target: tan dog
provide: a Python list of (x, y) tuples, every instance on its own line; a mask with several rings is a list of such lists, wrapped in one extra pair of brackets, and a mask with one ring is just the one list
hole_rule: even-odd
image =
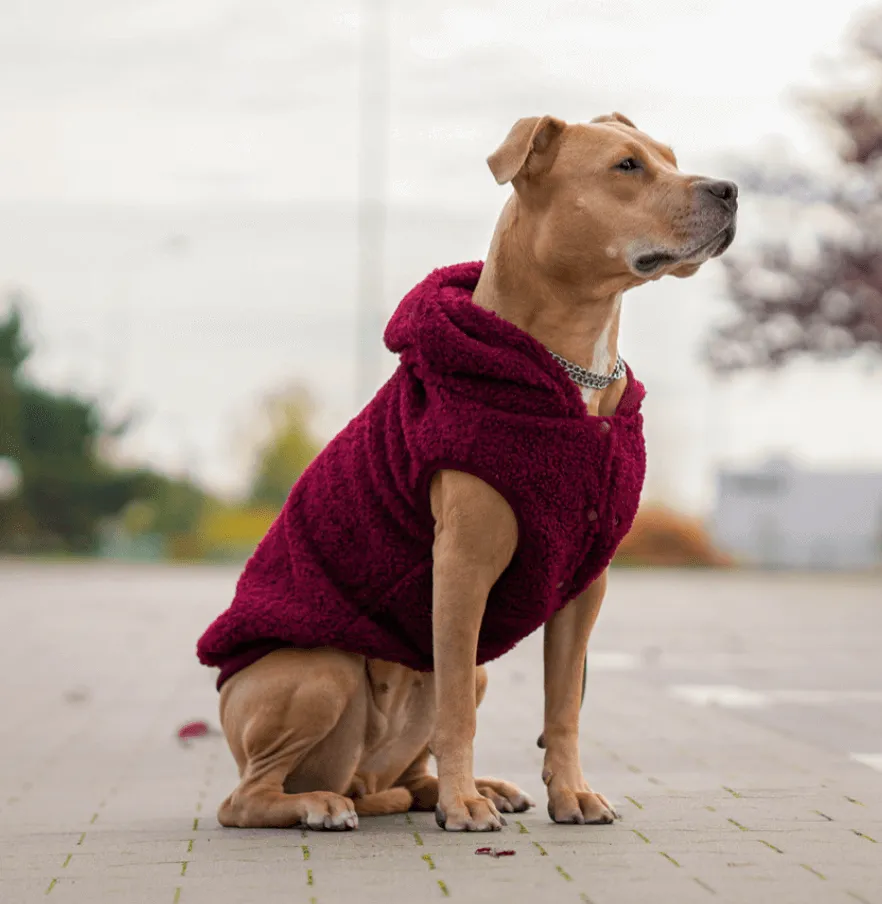
[[(244, 827), (356, 828), (359, 815), (435, 809), (439, 824), (449, 830), (495, 830), (504, 823), (500, 813), (524, 810), (534, 804), (520, 789), (502, 780), (473, 778), (473, 748), (477, 709), (486, 688), (486, 671), (474, 659), (488, 593), (511, 560), (518, 542), (516, 517), (501, 495), (473, 475), (441, 470), (431, 483), (431, 506), (436, 525), (433, 553), (433, 634), (435, 673), (422, 674), (400, 666), (330, 649), (274, 651), (233, 676), (221, 689), (221, 721), (241, 776), (240, 785), (218, 810), (222, 825)], [(514, 191), (501, 214), (474, 301), (526, 331), (552, 351), (593, 371), (607, 374), (616, 360), (620, 302), (623, 291), (666, 274), (689, 276), (711, 257), (721, 254), (734, 238), (738, 190), (733, 184), (680, 173), (671, 150), (637, 130), (625, 116), (614, 115), (572, 126), (552, 117), (521, 119), (487, 162), (498, 183), (513, 183)], [(578, 743), (580, 698), (586, 646), (606, 588), (605, 573), (545, 625), (545, 780), (550, 817), (558, 823), (610, 823), (616, 815), (608, 801), (590, 788), (582, 773)], [(626, 384), (623, 377), (602, 391), (582, 391), (591, 414), (613, 415)], [(429, 772), (430, 750), (437, 761), (437, 778)]]

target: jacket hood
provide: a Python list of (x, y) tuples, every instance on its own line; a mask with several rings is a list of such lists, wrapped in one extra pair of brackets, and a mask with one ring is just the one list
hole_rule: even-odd
[[(443, 383), (452, 391), (512, 412), (556, 417), (584, 417), (586, 410), (579, 389), (540, 343), (521, 329), (475, 304), (472, 297), (483, 268), (482, 262), (472, 262), (436, 269), (405, 296), (390, 320), (385, 331), (385, 343), (424, 384)], [(617, 414), (625, 414), (630, 407), (638, 407), (643, 395), (642, 387), (628, 370), (629, 384), (617, 410)]]

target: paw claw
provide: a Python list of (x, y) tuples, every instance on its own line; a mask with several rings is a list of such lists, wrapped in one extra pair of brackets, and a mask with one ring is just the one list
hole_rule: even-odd
[(462, 831), (469, 832), (498, 831), (506, 824), (504, 819), (499, 813), (492, 800), (482, 796), (471, 798), (461, 798), (454, 801), (453, 805), (442, 809), (440, 804), (435, 808), (436, 822), (439, 826), (447, 831)]
[(598, 825), (611, 824), (618, 816), (614, 809), (610, 806), (602, 796), (590, 791), (573, 791), (569, 789), (557, 790), (553, 796), (549, 798), (548, 807), (549, 816), (555, 823), (585, 825)]

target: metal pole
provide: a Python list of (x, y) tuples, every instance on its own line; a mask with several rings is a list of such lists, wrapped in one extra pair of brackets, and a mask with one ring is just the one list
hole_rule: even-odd
[(358, 169), (358, 221), (356, 389), (358, 408), (362, 407), (374, 395), (379, 383), (382, 343), (386, 222), (386, 197), (388, 166), (389, 111), (389, 69), (388, 0), (362, 0), (360, 27)]

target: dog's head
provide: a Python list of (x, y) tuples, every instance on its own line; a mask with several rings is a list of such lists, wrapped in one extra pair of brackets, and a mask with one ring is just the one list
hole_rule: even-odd
[(619, 291), (668, 274), (683, 277), (693, 275), (706, 260), (721, 255), (735, 236), (738, 189), (734, 183), (681, 173), (672, 150), (638, 130), (628, 118), (616, 113), (581, 124), (569, 124), (550, 116), (520, 119), (499, 148), (487, 160), (497, 183), (512, 183), (515, 191), (513, 215), (520, 224), (519, 233), (526, 234), (535, 263), (549, 274), (567, 281), (593, 280), (601, 291)]

